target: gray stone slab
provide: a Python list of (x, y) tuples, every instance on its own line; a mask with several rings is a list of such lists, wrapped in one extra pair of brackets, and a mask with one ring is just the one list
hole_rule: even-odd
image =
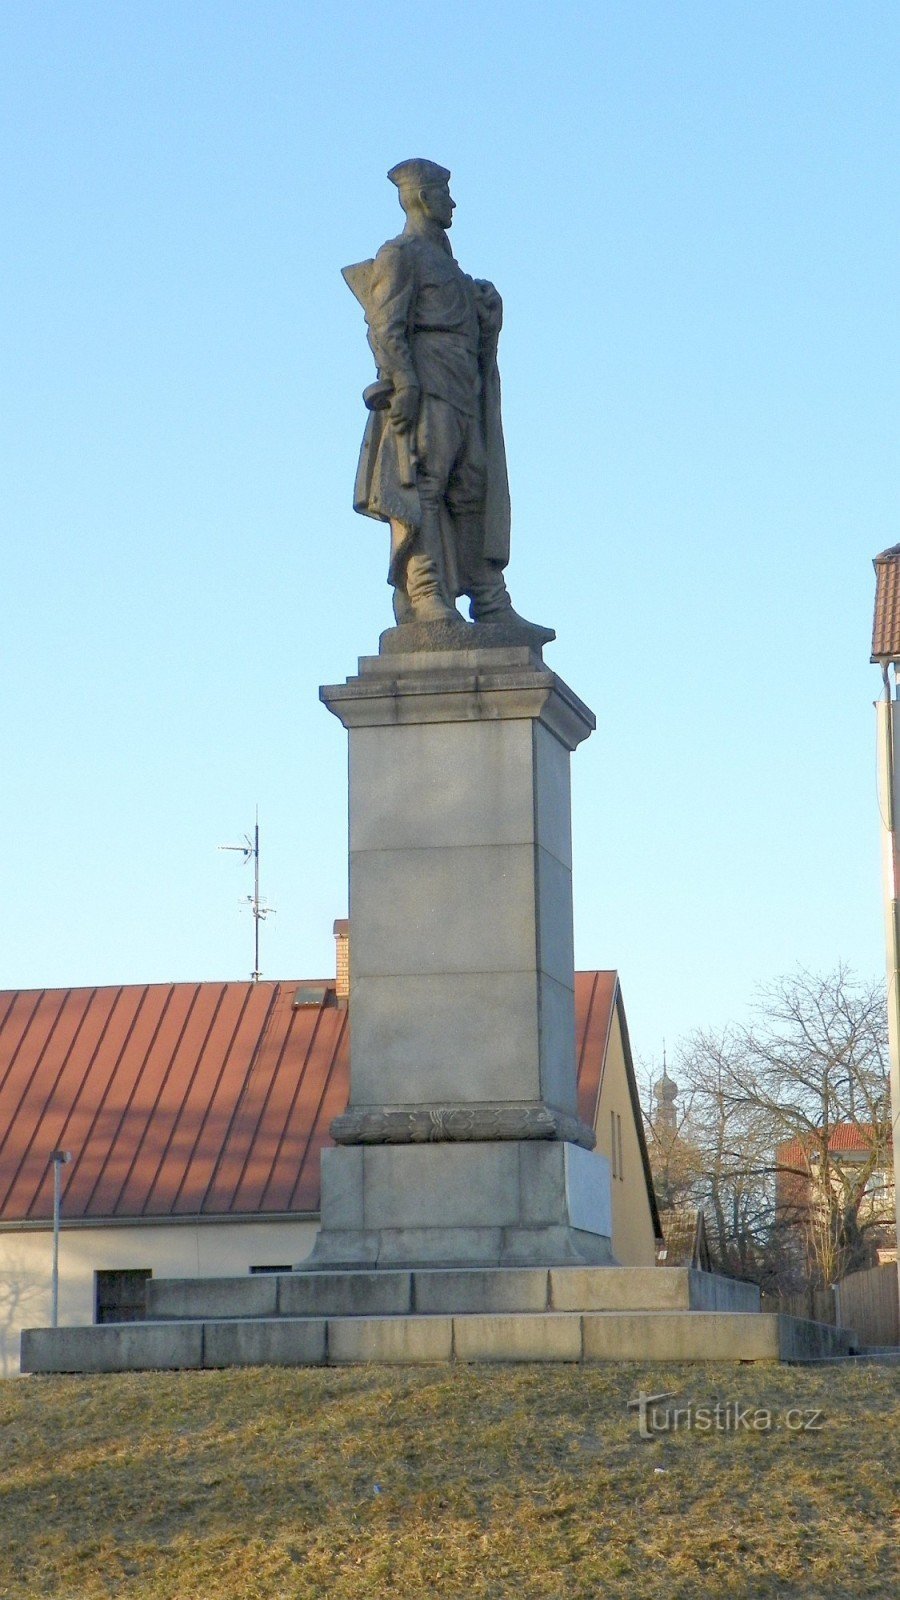
[(555, 630), (527, 622), (508, 613), (504, 619), (498, 618), (490, 622), (474, 622), (464, 619), (454, 606), (449, 614), (437, 620), (413, 620), (390, 628), (380, 634), (379, 645), (380, 659), (398, 662), (401, 674), (410, 658), (481, 658), (487, 665), (492, 654), (510, 657), (517, 651), (524, 652), (525, 664), (534, 667), (542, 667), (542, 647), (556, 638)]
[(542, 971), (539, 975), (539, 1040), (541, 1097), (549, 1103), (574, 1112), (577, 1105), (577, 1071), (575, 1051), (574, 973), (571, 986), (564, 985)]
[(753, 1312), (759, 1311), (761, 1300), (760, 1291), (757, 1285), (694, 1269), (685, 1269), (688, 1273), (691, 1309), (706, 1310), (726, 1310)]
[(277, 1275), (269, 1273), (223, 1278), (150, 1279), (147, 1284), (147, 1310), (149, 1319), (170, 1319), (258, 1317), (275, 1315), (277, 1307)]
[(457, 671), (405, 674), (394, 679), (371, 675), (349, 679), (343, 684), (320, 687), (320, 698), (350, 731), (363, 727), (481, 721), (485, 719), (516, 719), (543, 718), (554, 730), (561, 723), (560, 737), (573, 739), (572, 747), (592, 731), (566, 698), (556, 692), (549, 672), (505, 670), (491, 675), (463, 667)]
[(379, 1268), (386, 1266), (420, 1266), (429, 1264), (448, 1267), (458, 1265), (497, 1265), (501, 1261), (503, 1230), (498, 1227), (477, 1227), (384, 1229), (377, 1235)]
[(778, 1347), (780, 1359), (787, 1362), (798, 1363), (812, 1362), (850, 1354), (856, 1347), (856, 1338), (851, 1330), (836, 1328), (830, 1325), (784, 1315), (778, 1315)]
[(573, 1311), (684, 1311), (691, 1310), (752, 1312), (759, 1310), (759, 1292), (756, 1286), (685, 1268), (627, 1267), (616, 1266), (597, 1269), (581, 1267), (552, 1268), (550, 1275), (551, 1303), (555, 1309)]
[(536, 723), (533, 730), (535, 773), (536, 822), (536, 842), (571, 870), (572, 862), (570, 753), (548, 729)]
[(547, 1269), (513, 1268), (422, 1271), (413, 1273), (413, 1292), (416, 1311), (426, 1313), (540, 1312), (547, 1309), (548, 1278)]
[(579, 1265), (615, 1265), (610, 1238), (563, 1225), (504, 1228), (500, 1264), (506, 1266), (543, 1264), (548, 1266)]
[(470, 1144), (454, 1143), (378, 1146), (367, 1146), (364, 1151), (364, 1194), (366, 1229), (499, 1227), (520, 1220), (519, 1145), (515, 1142), (481, 1142)]
[[(353, 1026), (351, 1104), (433, 1104), (540, 1100), (539, 1026), (537, 980), (534, 972), (444, 974), (415, 977), (353, 978)], [(574, 1072), (574, 1041), (571, 1052)]]
[(344, 1266), (352, 1270), (367, 1266), (375, 1266), (378, 1260), (379, 1242), (378, 1234), (359, 1229), (334, 1229), (323, 1226), (317, 1235), (310, 1255), (303, 1261), (294, 1265), (293, 1271), (299, 1274)]
[(448, 1362), (452, 1353), (452, 1319), (448, 1317), (425, 1317), (411, 1316), (403, 1318), (363, 1318), (331, 1319), (328, 1323), (328, 1361), (333, 1364), (378, 1362), (391, 1363)]
[(372, 675), (394, 679), (447, 670), (458, 671), (461, 665), (474, 672), (497, 671), (503, 669), (532, 669), (535, 665), (533, 651), (526, 645), (507, 645), (484, 648), (473, 644), (470, 648), (467, 640), (467, 647), (462, 650), (458, 647), (444, 650), (426, 649), (414, 651), (407, 650), (357, 658), (360, 676)]
[(453, 1318), (454, 1355), (457, 1360), (468, 1362), (560, 1361), (577, 1362), (582, 1359), (582, 1333), (580, 1316), (552, 1313), (535, 1315), (461, 1315)]
[[(350, 852), (456, 846), (485, 846), (533, 843), (535, 838), (531, 722), (487, 721), (357, 729), (351, 742), (350, 779), (354, 799), (350, 822)], [(545, 780), (554, 796), (560, 785), (555, 771)], [(564, 761), (569, 755), (553, 740)]]
[(609, 1163), (602, 1156), (569, 1143), (535, 1142), (530, 1147), (524, 1141), (519, 1147), (522, 1222), (529, 1225), (557, 1225), (562, 1223), (582, 1231), (611, 1236), (612, 1228)]
[(518, 1221), (525, 1225), (557, 1224), (568, 1220), (566, 1213), (565, 1146), (560, 1141), (533, 1141), (519, 1144), (519, 1171), (520, 1193)]
[(574, 991), (574, 956), (572, 882), (571, 869), (540, 847), (535, 853), (537, 885), (537, 958), (540, 971), (558, 982), (563, 988)]
[[(352, 853), (350, 862), (351, 964), (355, 1003), (359, 979), (374, 977), (512, 973), (534, 970), (538, 952), (535, 918), (535, 851), (528, 844), (383, 850)], [(571, 897), (563, 897), (560, 877), (566, 870), (546, 856), (547, 879), (544, 888), (548, 959), (565, 964), (566, 952), (571, 953)], [(568, 916), (568, 946), (564, 927)]]
[(759, 1291), (754, 1283), (739, 1283), (733, 1278), (723, 1278), (713, 1272), (699, 1272), (691, 1267), (606, 1267), (598, 1272), (580, 1267), (554, 1267), (551, 1273), (551, 1302), (561, 1310), (717, 1310), (759, 1311)]
[(612, 1214), (610, 1166), (608, 1160), (600, 1154), (570, 1143), (563, 1145), (565, 1166), (566, 1219), (571, 1226), (580, 1231), (612, 1237)]
[(195, 1369), (202, 1366), (202, 1326), (201, 1322), (169, 1323), (134, 1322), (134, 1323), (24, 1330), (21, 1341), (22, 1371), (34, 1373), (98, 1373), (122, 1371)]
[(411, 1275), (409, 1271), (313, 1272), (281, 1277), (279, 1281), (279, 1313), (288, 1316), (333, 1316), (406, 1314), (412, 1309)]
[(277, 1366), (312, 1365), (324, 1364), (326, 1357), (326, 1321), (283, 1318), (249, 1320), (211, 1321), (204, 1324), (203, 1364), (205, 1368), (272, 1365)]
[(589, 1267), (557, 1267), (550, 1270), (550, 1299), (554, 1309), (569, 1311), (643, 1311), (690, 1310), (690, 1275), (688, 1269), (669, 1268)]
[(339, 684), (320, 687), (322, 703), (350, 730), (367, 727), (515, 719), (537, 719), (571, 751), (592, 732), (597, 723), (591, 711), (562, 680), (544, 667), (503, 668), (497, 671), (461, 668), (386, 675), (363, 675)]
[(323, 1228), (361, 1230), (364, 1224), (363, 1187), (363, 1154), (362, 1147), (324, 1148), (321, 1153), (321, 1222)]
[(560, 1224), (543, 1226), (475, 1227), (427, 1227), (385, 1228), (345, 1236), (339, 1231), (320, 1233), (312, 1257), (294, 1269), (298, 1276), (310, 1270), (327, 1271), (344, 1265), (354, 1268), (377, 1263), (379, 1271), (386, 1267), (413, 1268), (521, 1267), (578, 1265), (615, 1266), (610, 1238)]
[(775, 1314), (674, 1311), (670, 1312), (616, 1312), (582, 1313), (585, 1361), (735, 1361), (779, 1360), (779, 1318)]

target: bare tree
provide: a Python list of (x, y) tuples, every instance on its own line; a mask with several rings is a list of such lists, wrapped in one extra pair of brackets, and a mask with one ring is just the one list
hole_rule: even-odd
[(691, 1088), (691, 1133), (700, 1158), (699, 1188), (706, 1217), (710, 1252), (717, 1271), (769, 1285), (778, 1270), (772, 1254), (772, 1232), (775, 1214), (771, 1140), (766, 1120), (757, 1107), (739, 1100), (734, 1093), (735, 1078), (743, 1063), (746, 1045), (744, 1035), (737, 1029), (697, 1032), (681, 1052), (680, 1068)]
[(639, 1072), (639, 1085), (647, 1147), (657, 1200), (661, 1211), (679, 1211), (685, 1208), (699, 1206), (701, 1197), (700, 1182), (703, 1166), (702, 1153), (695, 1143), (691, 1119), (692, 1094), (677, 1096), (680, 1102), (677, 1106), (672, 1102), (670, 1110), (660, 1107), (657, 1092), (660, 1075), (667, 1070), (654, 1062)]
[(656, 1072), (643, 1071), (644, 1085), (650, 1111), (645, 1116), (648, 1151), (665, 1230), (665, 1211), (694, 1207), (703, 1208), (713, 1268), (728, 1275), (760, 1281), (767, 1280), (767, 1242), (774, 1214), (771, 1174), (771, 1146), (758, 1115), (739, 1105), (729, 1089), (744, 1044), (736, 1029), (718, 1033), (698, 1031), (677, 1049), (674, 1069), (679, 1086), (677, 1113), (667, 1116), (657, 1097)]
[[(711, 1253), (718, 1270), (784, 1290), (826, 1285), (873, 1260), (873, 1243), (892, 1222), (889, 1192), (873, 1193), (875, 1176), (889, 1167), (891, 1142), (889, 1078), (883, 986), (861, 983), (843, 966), (822, 977), (801, 970), (759, 991), (752, 1026), (694, 1033), (677, 1052), (675, 1072), (686, 1098), (676, 1137), (685, 1144), (680, 1163), (693, 1201), (704, 1206)], [(650, 1116), (648, 1141), (655, 1172), (666, 1186), (679, 1168), (677, 1153), (656, 1136)]]
[(778, 1185), (776, 1225), (802, 1236), (810, 1280), (818, 1287), (831, 1283), (872, 1260), (871, 1242), (889, 1221), (884, 1204), (872, 1192), (873, 1177), (888, 1166), (891, 1143), (889, 1071), (883, 984), (862, 984), (842, 965), (824, 977), (802, 971), (776, 982), (761, 993), (757, 1006), (757, 1024), (745, 1032), (745, 1053), (732, 1076), (731, 1092), (738, 1104), (759, 1113), (772, 1130), (774, 1146), (782, 1146), (780, 1157), (772, 1151)]

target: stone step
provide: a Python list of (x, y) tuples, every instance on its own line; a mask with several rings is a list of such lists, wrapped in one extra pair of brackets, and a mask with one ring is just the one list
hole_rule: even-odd
[(452, 1269), (304, 1271), (288, 1274), (260, 1274), (239, 1278), (150, 1280), (147, 1285), (147, 1316), (154, 1320), (238, 1318), (376, 1316), (413, 1314), (522, 1313), (601, 1311), (759, 1311), (759, 1291), (755, 1286), (687, 1268), (575, 1267), (476, 1268)]
[(101, 1326), (27, 1330), (22, 1337), (22, 1370), (33, 1373), (92, 1373), (143, 1370), (199, 1369), (265, 1365), (293, 1366), (374, 1363), (672, 1361), (817, 1361), (851, 1353), (854, 1335), (829, 1326), (774, 1313), (681, 1311), (655, 1312), (628, 1311), (326, 1317), (273, 1317), (109, 1324)]

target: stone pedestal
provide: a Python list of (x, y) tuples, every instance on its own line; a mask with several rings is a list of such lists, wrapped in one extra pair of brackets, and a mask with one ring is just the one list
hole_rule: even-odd
[(609, 1178), (604, 1159), (590, 1153), (594, 1132), (579, 1121), (576, 1098), (569, 756), (595, 725), (592, 713), (526, 645), (387, 653), (361, 660), (358, 676), (321, 690), (322, 700), (349, 730), (351, 1091), (347, 1110), (331, 1127), (337, 1146), (323, 1160), (322, 1232), (311, 1264), (609, 1261)]

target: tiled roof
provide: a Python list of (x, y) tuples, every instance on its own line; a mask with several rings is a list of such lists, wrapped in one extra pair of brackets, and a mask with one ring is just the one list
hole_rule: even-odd
[[(828, 1140), (828, 1151), (836, 1153), (861, 1152), (867, 1154), (879, 1145), (887, 1143), (886, 1154), (890, 1155), (890, 1143), (872, 1124), (837, 1123), (830, 1130)], [(776, 1163), (789, 1166), (799, 1163), (805, 1150), (814, 1152), (819, 1149), (821, 1140), (811, 1133), (803, 1141), (798, 1137), (779, 1143), (776, 1147)]]
[(900, 544), (882, 552), (873, 562), (876, 574), (876, 587), (871, 658), (873, 662), (900, 661)]
[[(0, 992), (0, 1223), (47, 1219), (52, 1215), (51, 1151), (64, 1147), (74, 1158), (64, 1172), (64, 1209), (68, 1220), (313, 1213), (319, 1208), (319, 1157), (332, 1119), (346, 1108), (349, 1080), (349, 1012), (336, 1004), (334, 984), (291, 982), (142, 985), (88, 989)], [(575, 974), (580, 1113), (593, 1124), (618, 984), (614, 973)]]
[(835, 1125), (829, 1138), (829, 1150), (846, 1151), (856, 1150), (869, 1151), (877, 1142), (877, 1131), (872, 1125), (847, 1123)]

